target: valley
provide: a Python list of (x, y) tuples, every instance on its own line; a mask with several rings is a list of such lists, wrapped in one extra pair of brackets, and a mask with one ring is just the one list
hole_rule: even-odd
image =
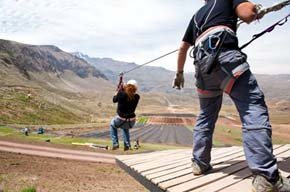
[[(112, 103), (112, 96), (115, 92), (118, 81), (120, 71), (125, 71), (134, 68), (138, 64), (119, 61), (108, 58), (93, 58), (81, 53), (67, 53), (54, 46), (40, 45), (28, 45), (0, 39), (0, 124), (18, 128), (27, 127), (34, 129), (41, 126), (50, 131), (57, 131), (65, 135), (73, 132), (77, 135), (89, 131), (107, 129), (110, 120), (115, 115), (116, 105)], [(198, 100), (194, 86), (194, 74), (185, 74), (185, 89), (180, 91), (171, 88), (171, 83), (175, 72), (159, 67), (146, 66), (124, 76), (125, 80), (134, 79), (138, 81), (141, 100), (136, 112), (141, 120), (144, 114), (156, 114), (171, 113), (175, 114), (182, 113), (197, 115), (199, 111)], [(265, 94), (273, 127), (281, 130), (290, 123), (290, 80), (290, 75), (258, 75), (257, 78), (260, 85)], [(235, 120), (239, 124), (239, 118), (234, 106), (229, 97), (225, 95), (223, 106), (219, 116)], [(227, 122), (219, 125), (232, 127)], [(192, 130), (194, 120), (189, 121)], [(160, 120), (161, 125), (167, 123)]]

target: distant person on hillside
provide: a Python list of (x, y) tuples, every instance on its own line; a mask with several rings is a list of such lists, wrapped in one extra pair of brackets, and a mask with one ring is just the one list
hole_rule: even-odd
[(130, 150), (131, 148), (130, 137), (129, 129), (131, 129), (135, 124), (136, 119), (135, 110), (138, 104), (140, 98), (139, 94), (136, 93), (138, 86), (137, 87), (137, 82), (134, 80), (129, 80), (126, 85), (125, 85), (123, 90), (119, 90), (113, 98), (113, 103), (118, 103), (117, 110), (117, 116), (113, 119), (112, 120), (110, 126), (110, 133), (113, 145), (111, 149), (115, 150), (119, 148), (118, 131), (117, 129), (120, 128), (122, 129), (123, 138), (124, 142), (124, 151)]
[(25, 135), (25, 136), (29, 136), (29, 130), (26, 126), (23, 130), (23, 131)]
[(200, 102), (200, 113), (197, 119), (193, 134), (194, 140), (194, 145), (192, 163), (193, 174), (196, 175), (204, 174), (213, 168), (210, 164), (211, 159), (212, 139), (216, 121), (222, 105), (223, 92), (226, 92), (232, 99), (239, 113), (242, 124), (243, 142), (245, 155), (249, 167), (254, 175), (252, 186), (254, 192), (269, 192), (271, 191), (290, 192), (290, 183), (288, 179), (280, 176), (278, 169), (277, 161), (273, 154), (272, 140), (271, 137), (272, 131), (269, 119), (268, 110), (264, 100), (264, 95), (259, 87), (255, 78), (251, 72), (247, 60), (247, 56), (239, 50), (238, 41), (236, 34), (238, 17), (246, 23), (249, 23), (264, 16), (258, 12), (260, 7), (246, 0), (208, 0), (203, 7), (198, 10), (192, 18), (186, 31), (178, 53), (177, 72), (174, 82), (174, 87), (180, 90), (184, 83), (183, 70), (188, 49), (194, 45), (193, 51), (195, 70), (196, 84)]

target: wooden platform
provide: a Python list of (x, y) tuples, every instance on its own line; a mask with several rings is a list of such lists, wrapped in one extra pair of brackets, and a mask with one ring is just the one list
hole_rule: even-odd
[[(151, 191), (158, 192), (158, 191), (181, 192), (185, 191), (206, 192), (250, 192), (252, 175), (247, 166), (242, 147), (229, 147), (225, 148), (214, 148), (212, 151), (212, 160), (213, 170), (208, 174), (200, 176), (194, 176), (191, 171), (191, 150), (172, 150), (142, 154), (116, 156), (116, 161), (118, 165)], [(286, 145), (278, 145), (274, 146), (274, 154), (276, 155), (282, 175), (286, 177), (290, 177), (290, 144)]]

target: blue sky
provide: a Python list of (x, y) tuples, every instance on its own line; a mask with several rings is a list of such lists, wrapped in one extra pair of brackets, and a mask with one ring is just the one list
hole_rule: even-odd
[[(203, 4), (203, 0), (134, 0), (43, 0), (0, 0), (0, 38), (13, 40), (25, 43), (34, 44), (53, 44), (68, 52), (78, 51), (87, 54), (92, 57), (109, 57), (118, 60), (132, 62), (140, 64), (152, 59), (177, 48), (178, 47), (190, 19), (196, 10)], [(273, 74), (284, 73), (290, 74), (290, 44), (289, 31), (290, 21), (282, 27), (277, 27), (275, 31), (262, 37), (245, 50), (248, 56), (252, 71), (259, 73)], [(241, 44), (250, 39), (252, 35), (261, 31), (268, 26), (285, 16), (290, 12), (290, 5), (281, 11), (270, 14), (266, 16), (259, 22), (252, 23), (251, 25), (242, 25), (238, 32)], [(164, 67), (171, 70), (175, 70), (176, 66), (176, 53), (151, 65)], [(254, 2), (262, 4), (267, 7), (276, 2), (272, 0), (255, 0)], [(192, 59), (188, 58), (185, 69), (187, 71), (193, 71)]]

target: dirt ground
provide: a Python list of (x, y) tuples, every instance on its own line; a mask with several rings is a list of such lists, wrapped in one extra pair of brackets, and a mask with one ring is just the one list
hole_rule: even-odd
[(35, 187), (38, 192), (94, 192), (98, 191), (111, 192), (111, 191), (118, 192), (130, 191), (134, 192), (138, 191), (140, 192), (147, 191), (144, 187), (122, 170), (115, 165), (107, 164), (82, 162), (80, 161), (67, 160), (24, 155), (5, 152), (0, 152), (0, 189), (4, 189), (4, 192), (9, 191), (21, 191), (26, 188), (31, 187)]

